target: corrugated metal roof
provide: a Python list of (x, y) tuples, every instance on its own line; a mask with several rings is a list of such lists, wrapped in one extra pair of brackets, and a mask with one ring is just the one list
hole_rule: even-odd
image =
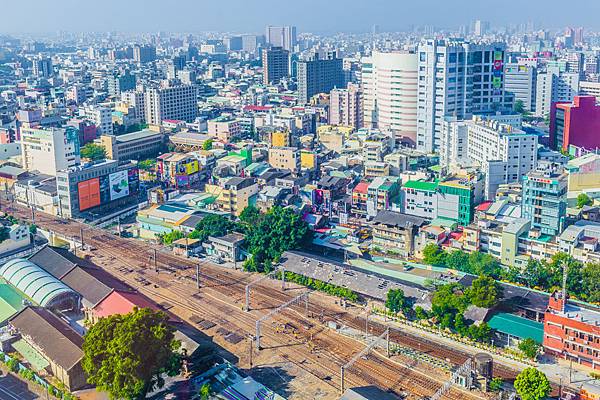
[(542, 343), (543, 339), (543, 324), (539, 322), (533, 321), (513, 314), (503, 313), (499, 313), (492, 316), (488, 322), (490, 327), (498, 331), (521, 339), (530, 338), (534, 339), (537, 343)]
[(9, 261), (0, 268), (0, 275), (9, 283), (38, 304), (45, 307), (50, 305), (57, 296), (67, 293), (77, 296), (75, 292), (67, 286), (47, 272), (35, 264), (27, 260), (20, 258)]

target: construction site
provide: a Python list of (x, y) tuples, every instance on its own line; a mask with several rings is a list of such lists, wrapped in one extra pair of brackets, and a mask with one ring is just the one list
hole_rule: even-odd
[[(38, 213), (35, 217), (35, 224), (58, 240), (74, 243), (77, 255), (88, 259), (150, 298), (167, 310), (212, 338), (216, 344), (237, 357), (237, 365), (246, 373), (289, 399), (338, 399), (346, 388), (373, 385), (407, 399), (490, 399), (498, 396), (484, 392), (491, 377), (499, 377), (511, 382), (518, 372), (498, 364), (493, 364), (491, 357), (484, 355), (473, 356), (403, 331), (375, 320), (369, 320), (364, 308), (358, 305), (344, 304), (338, 299), (271, 277), (222, 267), (208, 262), (192, 260), (173, 255), (160, 246), (118, 236), (104, 230)], [(32, 215), (28, 209), (12, 205), (9, 210), (3, 205), (3, 210), (30, 222)]]

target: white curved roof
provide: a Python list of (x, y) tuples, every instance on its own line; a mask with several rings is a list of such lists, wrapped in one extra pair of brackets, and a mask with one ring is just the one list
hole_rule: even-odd
[(21, 258), (17, 258), (9, 261), (0, 268), (0, 276), (13, 286), (30, 298), (36, 303), (44, 307), (51, 305), (53, 301), (63, 294), (78, 295), (73, 290), (40, 267), (29, 261)]

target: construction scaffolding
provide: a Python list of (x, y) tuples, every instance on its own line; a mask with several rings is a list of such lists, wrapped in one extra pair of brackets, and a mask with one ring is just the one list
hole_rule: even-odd
[(375, 347), (385, 338), (386, 348), (386, 354), (389, 359), (390, 355), (389, 329), (389, 328), (389, 326), (381, 335), (376, 338), (369, 344), (361, 352), (357, 354), (347, 363), (341, 367), (340, 372), (340, 391), (343, 395), (345, 388), (345, 370), (351, 367), (354, 363), (367, 354)]
[(245, 305), (244, 309), (247, 313), (250, 309), (249, 302), (250, 304), (250, 288), (255, 285), (265, 280), (275, 274), (281, 272), (282, 290), (285, 290), (285, 270), (282, 265), (273, 271), (251, 282), (245, 286)]
[(305, 303), (305, 313), (308, 314), (309, 295), (312, 291), (307, 291), (281, 305), (267, 314), (256, 321), (256, 333), (255, 338), (256, 346), (257, 350), (261, 350), (260, 340), (261, 334), (261, 324), (265, 321), (271, 318), (275, 315), (281, 312), (285, 309), (297, 304), (301, 303), (303, 300)]

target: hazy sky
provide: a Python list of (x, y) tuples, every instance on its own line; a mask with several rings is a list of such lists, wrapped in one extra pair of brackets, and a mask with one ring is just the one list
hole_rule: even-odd
[(493, 24), (523, 23), (531, 20), (550, 28), (578, 25), (591, 29), (600, 29), (600, 0), (434, 0), (0, 0), (0, 32), (55, 32), (59, 30), (74, 31), (101, 31), (154, 32), (159, 30), (170, 31), (217, 31), (262, 32), (265, 25), (295, 24), (300, 31), (321, 32), (367, 32), (377, 23), (382, 31), (395, 31), (406, 29), (410, 24), (446, 27), (456, 27), (476, 19), (488, 20)]

